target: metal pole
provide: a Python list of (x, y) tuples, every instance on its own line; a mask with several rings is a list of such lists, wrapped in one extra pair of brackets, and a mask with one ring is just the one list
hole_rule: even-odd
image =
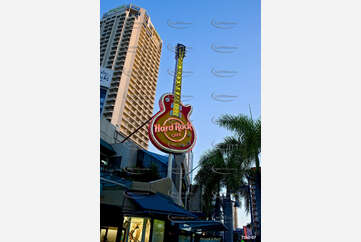
[(172, 154), (170, 153), (168, 157), (168, 168), (167, 177), (171, 179), (172, 179)]
[(188, 210), (187, 205), (188, 205), (187, 200), (188, 202), (189, 190), (190, 185), (188, 185), (187, 188), (185, 196), (185, 206), (184, 206), (186, 210)]
[(180, 165), (180, 169), (179, 180), (179, 188), (178, 197), (179, 205), (182, 204), (182, 198), (181, 200), (182, 190), (182, 165)]

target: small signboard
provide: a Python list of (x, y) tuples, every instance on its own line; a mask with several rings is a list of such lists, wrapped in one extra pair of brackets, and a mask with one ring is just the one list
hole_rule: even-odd
[(112, 78), (113, 74), (113, 70), (101, 67), (100, 70), (100, 86), (103, 87), (109, 88), (110, 86), (110, 85)]

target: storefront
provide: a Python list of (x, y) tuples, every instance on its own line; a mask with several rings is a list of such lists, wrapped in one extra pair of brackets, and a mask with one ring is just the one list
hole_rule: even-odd
[(148, 217), (144, 217), (124, 216), (122, 224), (114, 225), (101, 225), (101, 236), (100, 241), (103, 242), (163, 242), (165, 233), (165, 221), (152, 218)]
[[(224, 231), (226, 229), (222, 223), (214, 221), (207, 221), (201, 220), (194, 214), (184, 209), (173, 202), (171, 198), (162, 194), (145, 191), (130, 190), (125, 182), (124, 185), (104, 185), (101, 195), (101, 219), (100, 242), (165, 242), (169, 241), (176, 242), (190, 242), (207, 241), (209, 238), (207, 231)], [(217, 239), (215, 241), (222, 241)]]
[(178, 241), (179, 229), (178, 225), (170, 223), (169, 216), (196, 217), (196, 216), (174, 203), (171, 199), (164, 195), (157, 193), (133, 191), (124, 190), (122, 193), (104, 189), (103, 192), (103, 198), (101, 201), (101, 242), (153, 242)]
[(139, 217), (133, 217), (125, 216), (124, 218), (121, 235), (120, 241), (123, 242), (144, 242), (151, 242), (149, 241), (158, 242), (164, 242), (165, 222), (161, 220), (151, 218)]
[(188, 236), (183, 236), (184, 240), (182, 241), (197, 242), (206, 242), (210, 241), (217, 242), (215, 241), (221, 242), (223, 241), (222, 236), (216, 235), (219, 234), (218, 232), (226, 231), (227, 229), (223, 223), (217, 221), (199, 220), (191, 220), (189, 221), (178, 221), (178, 226), (181, 231), (185, 231), (184, 230), (188, 231)]

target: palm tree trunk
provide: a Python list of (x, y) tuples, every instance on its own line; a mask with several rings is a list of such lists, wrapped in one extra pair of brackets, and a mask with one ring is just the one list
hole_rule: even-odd
[(221, 209), (221, 202), (220, 197), (221, 199), (220, 192), (220, 183), (218, 183), (217, 186), (217, 190), (218, 190), (216, 199), (215, 210), (215, 215), (214, 215), (216, 219), (216, 220), (220, 221), (220, 216), (221, 212), (220, 207)]
[(256, 171), (258, 174), (260, 167), (258, 154), (255, 155), (256, 167)]
[[(221, 197), (220, 190), (221, 185), (219, 181), (217, 184), (217, 196), (216, 200), (218, 201), (219, 207), (218, 205), (216, 209), (217, 209), (216, 217), (219, 217), (215, 220), (220, 221), (221, 221), (220, 216), (221, 218), (220, 214), (221, 216), (221, 209), (220, 211), (221, 205), (221, 199), (220, 201)], [(222, 236), (222, 235), (221, 231), (217, 231), (216, 234), (218, 236)]]

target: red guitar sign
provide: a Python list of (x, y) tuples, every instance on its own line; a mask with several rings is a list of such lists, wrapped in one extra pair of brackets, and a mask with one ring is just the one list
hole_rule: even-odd
[(182, 69), (183, 65), (183, 59), (185, 56), (185, 46), (178, 43), (176, 50), (176, 70), (174, 82), (173, 94), (164, 94), (159, 101), (160, 110), (153, 118), (148, 126), (149, 136), (152, 143), (159, 149), (167, 153), (182, 153), (190, 151), (194, 147), (196, 139), (195, 129), (189, 119), (193, 108), (189, 105), (183, 105), (180, 100), (181, 94)]

